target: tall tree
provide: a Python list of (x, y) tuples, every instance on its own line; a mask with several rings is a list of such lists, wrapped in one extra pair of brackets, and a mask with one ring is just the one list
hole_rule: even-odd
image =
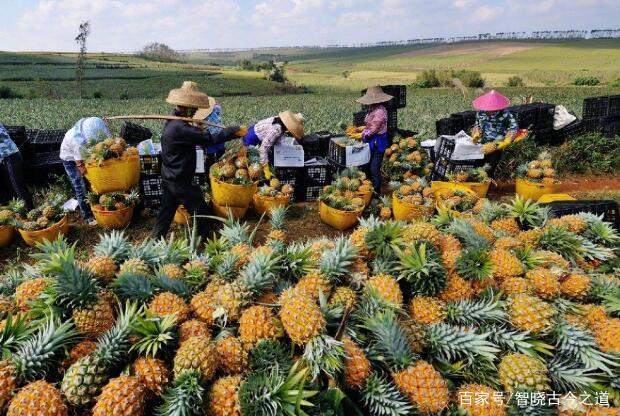
[(83, 83), (85, 68), (86, 54), (87, 50), (86, 43), (88, 37), (90, 33), (90, 25), (89, 21), (85, 21), (80, 24), (79, 29), (79, 33), (75, 40), (78, 44), (80, 46), (80, 50), (77, 61), (76, 74), (76, 78), (78, 83), (79, 93), (79, 97), (83, 99)]

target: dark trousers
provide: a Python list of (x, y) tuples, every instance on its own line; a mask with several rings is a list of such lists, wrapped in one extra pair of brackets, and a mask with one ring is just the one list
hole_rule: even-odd
[(3, 186), (7, 193), (1, 196), (4, 198), (16, 197), (24, 201), (27, 210), (31, 210), (33, 207), (32, 197), (25, 183), (23, 175), (23, 159), (21, 153), (17, 152), (4, 158), (0, 164), (0, 169), (2, 173), (2, 180)]
[(382, 163), (384, 156), (384, 152), (372, 151), (370, 161), (369, 167), (370, 175), (370, 179), (374, 188), (375, 196), (381, 195), (381, 184), (382, 186), (381, 169)]
[(83, 176), (78, 169), (75, 161), (63, 161), (63, 166), (69, 178), (75, 193), (75, 197), (78, 202), (80, 209), (82, 218), (88, 222), (94, 218), (89, 204), (86, 199), (87, 189)]
[(157, 238), (164, 237), (168, 232), (176, 211), (179, 205), (183, 204), (192, 217), (195, 213), (199, 236), (207, 237), (209, 226), (209, 221), (205, 218), (200, 218), (197, 216), (204, 216), (208, 215), (208, 208), (201, 190), (199, 186), (175, 183), (167, 180), (163, 180), (163, 192), (161, 198), (161, 205), (157, 217), (155, 227), (152, 233), (153, 237)]

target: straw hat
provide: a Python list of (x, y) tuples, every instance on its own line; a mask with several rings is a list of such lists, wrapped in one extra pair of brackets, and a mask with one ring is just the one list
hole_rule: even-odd
[(288, 110), (279, 113), (279, 117), (290, 133), (297, 139), (301, 139), (304, 134), (304, 116), (300, 113), (295, 114)]
[(209, 103), (209, 108), (199, 108), (194, 115), (193, 118), (199, 120), (204, 120), (208, 117), (210, 116), (213, 111), (216, 104), (216, 99), (210, 96), (208, 97)]
[(377, 85), (378, 86), (372, 86), (368, 88), (364, 96), (355, 101), (361, 104), (366, 105), (376, 104), (386, 102), (390, 100), (394, 97), (384, 92), (381, 87)]
[(485, 111), (496, 111), (501, 110), (507, 108), (510, 104), (510, 100), (495, 90), (491, 90), (491, 91), (482, 95), (473, 101), (473, 107), (478, 110)]
[(209, 109), (210, 105), (209, 96), (198, 89), (197, 83), (190, 81), (184, 81), (180, 89), (174, 89), (170, 91), (166, 101), (170, 104), (192, 108), (198, 108)]

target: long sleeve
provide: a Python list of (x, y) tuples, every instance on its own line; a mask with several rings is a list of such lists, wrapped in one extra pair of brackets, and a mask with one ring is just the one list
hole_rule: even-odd
[(283, 132), (281, 126), (278, 124), (274, 124), (274, 118), (267, 118), (269, 119), (262, 120), (256, 123), (254, 128), (256, 135), (261, 142), (259, 150), (260, 154), (260, 163), (264, 165), (268, 163), (269, 159), (269, 151), (280, 137), (281, 137)]
[(238, 126), (224, 128), (215, 134), (207, 129), (203, 130), (197, 127), (189, 125), (183, 122), (173, 121), (169, 123), (174, 123), (173, 130), (174, 141), (179, 145), (208, 146), (228, 141), (235, 138), (235, 134), (239, 128)]
[(363, 137), (367, 137), (371, 136), (375, 134), (381, 134), (387, 132), (387, 112), (384, 106), (379, 106), (368, 114), (365, 119), (366, 126), (363, 132)]
[(518, 131), (519, 127), (515, 117), (514, 116), (511, 112), (507, 112), (507, 116), (508, 122), (507, 132), (514, 134)]

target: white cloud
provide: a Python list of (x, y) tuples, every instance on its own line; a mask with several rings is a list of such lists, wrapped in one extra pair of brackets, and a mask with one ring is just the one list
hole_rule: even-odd
[[(470, 21), (475, 22), (482, 22), (490, 20), (494, 18), (500, 14), (500, 8), (486, 5), (483, 5), (474, 10), (473, 14), (471, 16)], [(484, 31), (481, 27), (480, 32)]]
[(452, 6), (458, 9), (463, 9), (468, 7), (473, 4), (473, 0), (454, 0), (452, 4)]

